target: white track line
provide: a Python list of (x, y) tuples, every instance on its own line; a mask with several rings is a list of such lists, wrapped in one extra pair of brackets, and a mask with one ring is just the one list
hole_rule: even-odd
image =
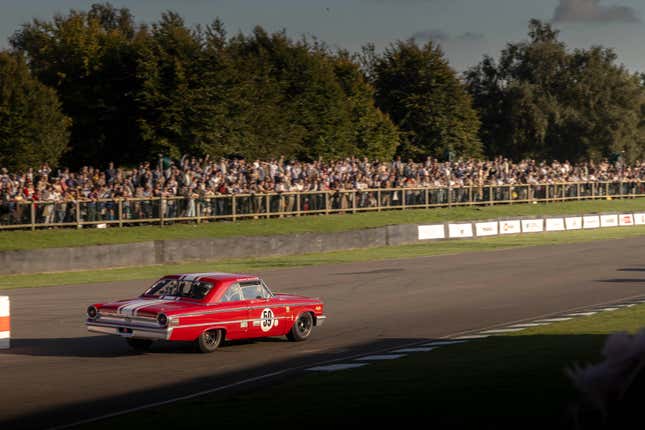
[(571, 313), (564, 316), (572, 317), (589, 316), (594, 315), (598, 313), (597, 311), (593, 311), (589, 312), (581, 312)]
[(467, 342), (467, 339), (464, 339), (460, 340), (442, 340), (434, 341), (427, 343), (426, 343), (421, 346), (428, 347), (436, 347), (450, 345), (463, 343)]
[(493, 329), (480, 332), (480, 334), (498, 334), (516, 332), (521, 331), (526, 329), (526, 327), (517, 327), (513, 328), (509, 327), (507, 328)]
[(455, 340), (468, 340), (481, 339), (485, 338), (490, 337), (490, 335), (480, 334), (475, 334), (471, 335), (465, 335), (452, 338)]
[(429, 352), (435, 349), (435, 347), (413, 347), (411, 348), (405, 348), (392, 351), (394, 353), (406, 353), (425, 352)]
[(541, 322), (543, 323), (532, 322), (528, 322), (530, 323), (525, 323), (515, 324), (508, 327), (511, 328), (526, 328), (537, 327), (547, 325), (550, 323)]
[(605, 307), (607, 308), (602, 308), (598, 310), (601, 311), (606, 312), (613, 311), (620, 309), (619, 307)]
[(362, 367), (368, 365), (368, 363), (342, 363), (338, 364), (333, 364), (331, 365), (312, 367), (305, 370), (314, 371), (331, 372)]
[(359, 361), (377, 361), (392, 360), (401, 358), (406, 356), (406, 354), (378, 354), (374, 355), (370, 355), (362, 357), (357, 359)]
[(572, 317), (553, 317), (555, 318), (551, 318), (543, 319), (535, 321), (536, 322), (550, 323), (557, 322), (561, 322), (571, 320), (574, 318)]

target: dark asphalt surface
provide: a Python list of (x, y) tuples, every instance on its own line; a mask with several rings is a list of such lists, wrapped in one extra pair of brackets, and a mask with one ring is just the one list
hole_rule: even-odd
[(91, 303), (136, 296), (149, 284), (145, 281), (9, 290), (0, 293), (12, 297), (12, 350), (0, 352), (0, 428), (47, 428), (200, 391), (285, 369), (297, 368), (351, 355), (371, 352), (420, 340), (433, 339), (645, 295), (645, 237), (560, 246), (547, 246), (522, 249), (380, 262), (359, 263), (270, 271), (261, 274), (274, 291), (323, 297), (329, 319), (307, 342), (292, 344), (281, 338), (227, 345), (212, 354), (197, 354), (187, 345), (157, 344), (150, 353), (138, 355), (131, 352), (121, 338), (87, 333), (83, 324), (85, 307)]

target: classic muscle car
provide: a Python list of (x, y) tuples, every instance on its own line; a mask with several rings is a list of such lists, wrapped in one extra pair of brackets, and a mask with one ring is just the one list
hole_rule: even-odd
[(256, 276), (224, 273), (201, 273), (165, 276), (156, 282), (136, 299), (94, 304), (88, 307), (86, 324), (89, 331), (117, 335), (125, 338), (130, 346), (138, 350), (146, 349), (156, 340), (183, 341), (194, 341), (201, 352), (213, 352), (223, 341), (286, 335), (290, 341), (302, 341), (310, 337), (313, 327), (322, 325), (326, 318), (323, 303), (320, 299), (293, 295), (272, 293), (264, 281)]

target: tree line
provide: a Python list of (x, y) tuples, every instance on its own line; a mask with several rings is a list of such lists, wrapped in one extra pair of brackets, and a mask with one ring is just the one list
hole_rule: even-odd
[(614, 51), (597, 46), (584, 50), (569, 50), (548, 23), (531, 20), (528, 40), (508, 44), (497, 60), (487, 57), (461, 76), (451, 68), (440, 46), (432, 42), (420, 44), (413, 40), (396, 41), (380, 53), (368, 45), (359, 54), (332, 48), (314, 38), (290, 39), (285, 31), (270, 33), (258, 26), (249, 34), (228, 35), (219, 19), (206, 26), (189, 27), (177, 12), (164, 12), (156, 23), (138, 24), (129, 10), (104, 3), (24, 24), (10, 37), (10, 49), (0, 53), (0, 166), (21, 169), (44, 162), (74, 167), (107, 163), (130, 164), (162, 154), (173, 157), (185, 154), (251, 158), (280, 157), (308, 159), (354, 156), (388, 160), (397, 155), (407, 158), (495, 157), (554, 159), (595, 159), (620, 154), (629, 161), (643, 157), (643, 78), (619, 65)]

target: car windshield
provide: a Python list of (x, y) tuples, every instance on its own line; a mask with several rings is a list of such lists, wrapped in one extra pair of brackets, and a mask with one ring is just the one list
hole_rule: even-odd
[(187, 298), (201, 300), (206, 296), (213, 286), (213, 284), (211, 283), (199, 281), (190, 281), (174, 279), (161, 279), (148, 289), (144, 295), (148, 296), (161, 297), (167, 296)]

